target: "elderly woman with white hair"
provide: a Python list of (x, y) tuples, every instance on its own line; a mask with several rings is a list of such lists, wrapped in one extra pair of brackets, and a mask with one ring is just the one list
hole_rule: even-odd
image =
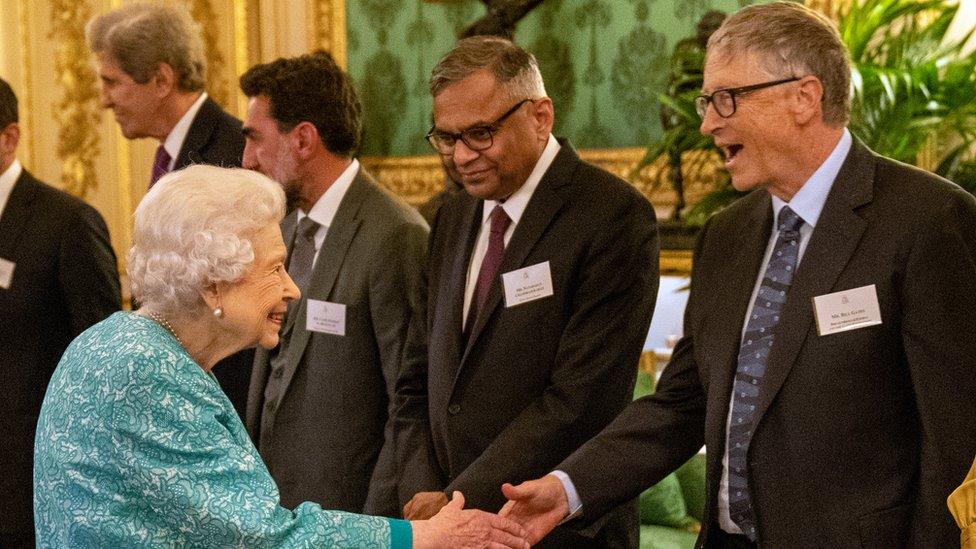
[(510, 521), (481, 511), (464, 510), (461, 494), (429, 521), (405, 521), (326, 510), (308, 501), (291, 510), (280, 507), (278, 490), (229, 401), (209, 371), (218, 360), (248, 346), (275, 347), (288, 303), (300, 294), (284, 267), (286, 251), (278, 224), (284, 213), (284, 194), (279, 185), (254, 172), (197, 165), (165, 176), (146, 196), (137, 209), (128, 271), (134, 297), (143, 305), (137, 312), (119, 312), (84, 332), (69, 346), (50, 382), (40, 416), (35, 446), (35, 519), (38, 547), (416, 547), (527, 547), (522, 529)]

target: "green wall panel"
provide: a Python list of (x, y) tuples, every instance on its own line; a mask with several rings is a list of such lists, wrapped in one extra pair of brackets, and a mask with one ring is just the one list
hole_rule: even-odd
[[(670, 56), (677, 41), (692, 36), (699, 17), (711, 8), (731, 13), (751, 0), (546, 0), (518, 25), (516, 41), (537, 55), (549, 94), (556, 106), (556, 134), (570, 138), (579, 148), (642, 146), (660, 135), (658, 95), (666, 83)], [(365, 114), (363, 155), (401, 156), (430, 153), (423, 138), (430, 125), (431, 100), (427, 92), (427, 78), (439, 58), (452, 46), (457, 32), (484, 14), (483, 4), (476, 0), (463, 0), (448, 4), (432, 4), (414, 0), (347, 0), (349, 70), (361, 94)]]

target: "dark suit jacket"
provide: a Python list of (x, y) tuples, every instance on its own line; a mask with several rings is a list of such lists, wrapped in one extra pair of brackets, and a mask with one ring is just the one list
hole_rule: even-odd
[[(174, 171), (195, 164), (202, 164), (226, 167), (241, 167), (244, 144), (241, 121), (221, 109), (219, 105), (208, 97), (201, 106), (192, 122), (174, 165)], [(254, 356), (254, 349), (246, 349), (217, 362), (212, 371), (241, 417), (245, 415), (249, 383)]]
[[(496, 512), (505, 503), (499, 487), (505, 482), (515, 483), (546, 474), (580, 444), (603, 428), (631, 399), (638, 359), (653, 311), (658, 284), (658, 249), (654, 211), (647, 201), (627, 183), (579, 159), (570, 145), (565, 144), (540, 182), (513, 233), (500, 268), (503, 273), (549, 261), (554, 295), (507, 309), (500, 280), (496, 279), (466, 343), (462, 341), (461, 322), (464, 287), (473, 245), (482, 220), (483, 202), (463, 193), (446, 200), (432, 229), (426, 319), (411, 341), (430, 343), (427, 349), (414, 344), (398, 387), (395, 425), (403, 502), (419, 491), (462, 491), (469, 506)], [(561, 547), (636, 544), (636, 509), (628, 504), (600, 532), (596, 542), (559, 528), (544, 544)]]
[(81, 332), (122, 307), (116, 259), (104, 220), (95, 209), (78, 199), (37, 180), (25, 170), (15, 184), (0, 218), (0, 258), (16, 263), (10, 288), (0, 290), (0, 385), (5, 393), (0, 402), (0, 434), (4, 447), (0, 454), (0, 533), (33, 532), (32, 472), (34, 436), (39, 411), (50, 378), (67, 345)]
[[(856, 141), (828, 197), (795, 276), (776, 334), (760, 391), (756, 427), (749, 450), (749, 475), (762, 547), (952, 547), (959, 536), (944, 503), (976, 452), (976, 375), (976, 200), (959, 188), (928, 173), (878, 156)], [(634, 402), (609, 428), (562, 464), (579, 491), (587, 515), (595, 516), (616, 501), (629, 498), (666, 475), (706, 443), (708, 450), (706, 520), (698, 544), (709, 546), (709, 528), (716, 528), (716, 508), (731, 391), (744, 318), (771, 230), (772, 214), (770, 195), (758, 190), (712, 218), (704, 230), (695, 252), (690, 301), (685, 315), (685, 333), (661, 379), (656, 395)], [(817, 336), (812, 297), (875, 284), (883, 324), (825, 336)]]
[(186, 137), (174, 164), (174, 169), (180, 169), (193, 164), (202, 164), (226, 167), (241, 167), (244, 144), (241, 121), (224, 111), (212, 99), (207, 98), (201, 106), (190, 126)]
[[(379, 187), (365, 171), (360, 170), (343, 198), (317, 258), (309, 286), (282, 328), (291, 337), (283, 367), (272, 372), (271, 353), (258, 349), (248, 403), (247, 426), (281, 492), (282, 504), (290, 508), (304, 501), (315, 501), (328, 508), (393, 516), (398, 515), (391, 435), (387, 428), (390, 403), (411, 316), (419, 314), (423, 264), (427, 242), (428, 226), (415, 210)], [(308, 298), (346, 305), (345, 336), (311, 332), (305, 328)], [(292, 242), (297, 216), (294, 211), (282, 222), (285, 242)], [(267, 395), (268, 375), (282, 376), (278, 394)], [(268, 433), (261, 433), (262, 415), (267, 416)]]

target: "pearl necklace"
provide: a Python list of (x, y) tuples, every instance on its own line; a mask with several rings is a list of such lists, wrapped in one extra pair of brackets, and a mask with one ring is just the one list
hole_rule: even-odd
[(154, 312), (148, 311), (147, 313), (150, 318), (159, 324), (171, 334), (177, 341), (181, 346), (186, 347), (183, 341), (176, 333), (168, 321), (163, 317), (159, 315)]

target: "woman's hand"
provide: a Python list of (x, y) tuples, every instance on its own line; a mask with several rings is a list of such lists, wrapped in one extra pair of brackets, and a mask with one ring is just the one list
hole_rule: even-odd
[(514, 549), (526, 549), (530, 548), (524, 529), (517, 523), (494, 514), (476, 510), (463, 510), (464, 498), (460, 492), (455, 491), (450, 502), (429, 520), (412, 521), (413, 537), (413, 548), (418, 549), (480, 549), (484, 548), (499, 549), (509, 548)]

